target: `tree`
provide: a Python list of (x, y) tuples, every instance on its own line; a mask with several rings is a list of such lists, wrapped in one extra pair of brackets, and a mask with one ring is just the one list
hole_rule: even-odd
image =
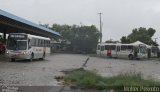
[(94, 50), (95, 52), (96, 48), (96, 47), (98, 43), (98, 41), (100, 34), (98, 30), (94, 25), (89, 26), (85, 26), (71, 25), (73, 26), (65, 25), (53, 24), (51, 28), (52, 29), (58, 32), (60, 32), (60, 34), (64, 37), (62, 38), (71, 42), (71, 46), (73, 49), (74, 50), (82, 50), (89, 51)]
[(158, 44), (152, 40), (152, 36), (155, 34), (156, 30), (152, 28), (148, 28), (148, 29), (141, 27), (139, 28), (137, 28), (133, 29), (131, 34), (130, 34), (126, 37), (127, 36), (122, 36), (121, 41), (123, 43), (131, 43), (139, 40), (140, 41), (144, 43), (149, 45), (153, 45), (157, 46)]
[(108, 39), (110, 40), (105, 41), (105, 43), (119, 43), (119, 41), (113, 41), (113, 39)]
[(120, 39), (122, 43), (130, 43), (130, 41), (126, 36), (122, 36), (122, 38)]

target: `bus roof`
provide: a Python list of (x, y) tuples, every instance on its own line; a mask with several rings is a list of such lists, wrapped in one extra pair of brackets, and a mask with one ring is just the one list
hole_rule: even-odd
[(146, 45), (144, 44), (132, 44), (134, 43), (129, 44), (117, 43), (100, 43), (97, 45), (131, 45), (135, 46), (140, 45)]
[(50, 38), (38, 36), (33, 35), (29, 34), (28, 33), (28, 37), (31, 38), (35, 38), (47, 40), (50, 40)]

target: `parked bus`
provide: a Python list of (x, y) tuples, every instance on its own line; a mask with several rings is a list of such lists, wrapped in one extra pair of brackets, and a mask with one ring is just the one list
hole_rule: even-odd
[(123, 58), (136, 59), (147, 58), (147, 49), (146, 45), (140, 44), (120, 44), (116, 43), (118, 44), (112, 43), (101, 43), (103, 44), (98, 44), (97, 49), (97, 55), (105, 57), (110, 57), (119, 58)]
[[(98, 44), (97, 49), (97, 55), (102, 56), (106, 57), (104, 56), (108, 56), (112, 57), (110, 56), (114, 57), (113, 54), (114, 56), (116, 52), (115, 48), (116, 50), (116, 44), (108, 43), (110, 44), (106, 43), (108, 44), (105, 43), (101, 43), (103, 44)], [(111, 56), (111, 54), (112, 54), (112, 55)]]
[(156, 46), (149, 46), (148, 49), (148, 58), (158, 58), (159, 56), (159, 48)]
[(15, 61), (17, 59), (29, 59), (31, 61), (34, 59), (39, 59), (37, 58), (43, 59), (48, 55), (50, 54), (50, 39), (48, 38), (37, 36), (32, 35), (23, 33), (10, 33), (8, 36), (7, 44), (6, 49), (6, 55), (12, 60), (10, 61)]

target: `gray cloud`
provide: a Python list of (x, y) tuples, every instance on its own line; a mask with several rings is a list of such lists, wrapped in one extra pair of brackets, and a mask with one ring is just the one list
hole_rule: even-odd
[(160, 1), (158, 0), (24, 0), (0, 0), (0, 8), (7, 11), (19, 16), (37, 23), (39, 22), (43, 23), (47, 23), (51, 24), (55, 23), (64, 24), (80, 24), (81, 23), (85, 25), (89, 25), (93, 24), (97, 26), (99, 29), (99, 19), (98, 12), (102, 12), (103, 13), (102, 17), (103, 25), (103, 41), (104, 41), (111, 38), (116, 40), (120, 39), (123, 35), (127, 35), (131, 32), (133, 28), (142, 27), (147, 27), (147, 28), (151, 27), (156, 29), (157, 31), (154, 37), (159, 37), (160, 31), (160, 25), (159, 27), (160, 19)]

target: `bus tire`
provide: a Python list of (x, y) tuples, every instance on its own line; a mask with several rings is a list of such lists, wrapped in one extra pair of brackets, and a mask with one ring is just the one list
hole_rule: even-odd
[(133, 58), (133, 55), (129, 54), (131, 55), (128, 56), (129, 60), (133, 60), (134, 56)]
[(29, 60), (30, 62), (33, 61), (34, 57), (34, 54), (32, 53)]
[(15, 62), (15, 58), (11, 58), (11, 62)]

